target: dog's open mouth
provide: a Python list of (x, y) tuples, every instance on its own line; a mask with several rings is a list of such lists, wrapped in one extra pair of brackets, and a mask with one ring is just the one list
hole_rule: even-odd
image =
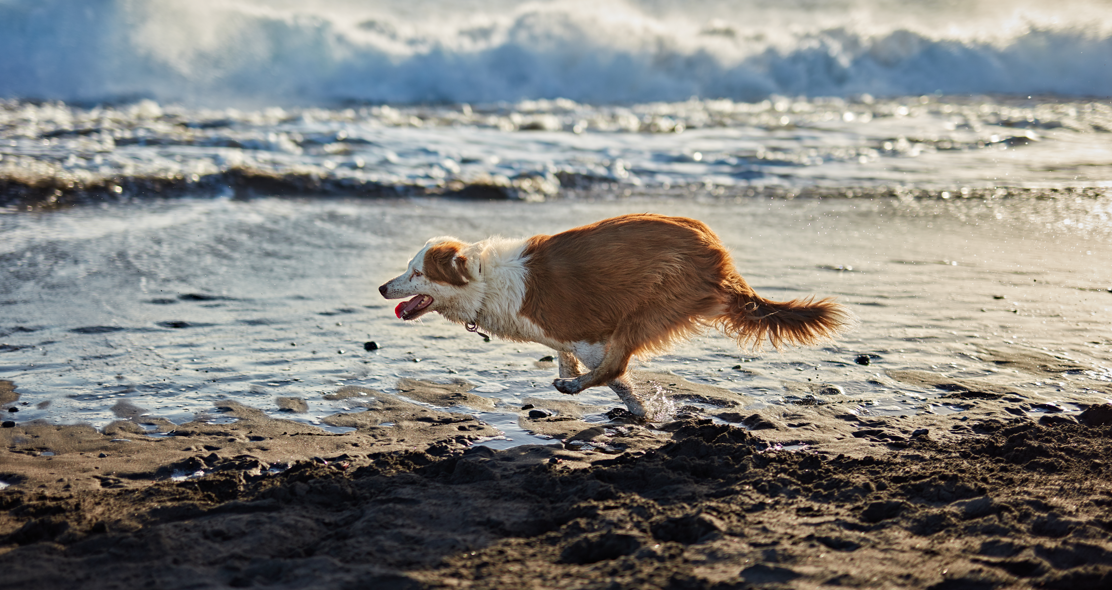
[(434, 301), (432, 297), (425, 295), (418, 295), (408, 300), (401, 303), (396, 307), (395, 312), (397, 317), (404, 320), (412, 320), (421, 316), (425, 311)]

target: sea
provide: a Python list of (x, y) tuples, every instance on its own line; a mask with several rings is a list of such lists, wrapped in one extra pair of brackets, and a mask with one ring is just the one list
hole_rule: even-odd
[(0, 176), (26, 191), (12, 191), (0, 204), (9, 209), (67, 200), (80, 189), (103, 196), (244, 191), (385, 194), (504, 194), (509, 198), (544, 199), (563, 191), (613, 184), (619, 190), (700, 185), (727, 191), (765, 187), (886, 187), (893, 191), (930, 189), (940, 193), (1002, 188), (1107, 188), (1112, 175), (1112, 4), (1103, 1), (795, 0), (702, 1), (329, 1), (233, 0), (181, 2), (138, 0), (2, 0), (0, 4)]
[[(956, 236), (982, 222), (1026, 244), (1016, 252), (1046, 252), (1023, 241), (1032, 235), (1077, 260), (1056, 268), (1093, 293), (1112, 286), (1107, 253), (1112, 229), (1112, 3), (1094, 0), (591, 0), (513, 1), (359, 0), (0, 0), (0, 347), (0, 379), (12, 380), (23, 394), (20, 418), (99, 424), (134, 414), (121, 400), (181, 421), (207, 413), (215, 399), (244, 399), (283, 417), (273, 395), (316, 396), (341, 383), (389, 388), (396, 377), (444, 374), (413, 372), (426, 353), (378, 342), (373, 321), (392, 321), (387, 303), (373, 302), (376, 286), (399, 270), (432, 228), (478, 240), (484, 234), (558, 230), (560, 225), (629, 209), (666, 209), (728, 224), (741, 237), (743, 221), (811, 236), (823, 262), (803, 263), (808, 253), (793, 250), (798, 279), (821, 290), (823, 271), (841, 277), (854, 266), (812, 238), (841, 230), (829, 220), (884, 212), (919, 243), (929, 243), (933, 222)], [(467, 373), (465, 354), (452, 369), (517, 403), (513, 384), (544, 382), (540, 374)], [(352, 354), (390, 355), (389, 369), (373, 369), (334, 366)], [(435, 352), (460, 348), (427, 325), (417, 328)], [(309, 414), (289, 417), (316, 422), (335, 408), (313, 402)], [(783, 400), (777, 376), (753, 395)], [(766, 286), (789, 291), (787, 279), (768, 266)], [(713, 343), (724, 367), (747, 359)], [(916, 260), (957, 265), (959, 256), (940, 252)], [(536, 351), (501, 350), (531, 367)], [(913, 411), (917, 402), (895, 400), (891, 411)], [(884, 355), (862, 343), (859, 354)], [(861, 400), (877, 393), (860, 384)]]

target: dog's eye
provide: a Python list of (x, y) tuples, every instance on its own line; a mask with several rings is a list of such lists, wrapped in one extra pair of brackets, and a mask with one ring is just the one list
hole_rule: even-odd
[(413, 273), (414, 278), (420, 277), (424, 274), (417, 270), (414, 270)]

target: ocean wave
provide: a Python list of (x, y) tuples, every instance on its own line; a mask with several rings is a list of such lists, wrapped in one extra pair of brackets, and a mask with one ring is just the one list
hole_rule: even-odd
[(332, 10), (261, 1), (170, 3), (147, 0), (6, 0), (0, 8), (0, 97), (90, 103), (148, 98), (161, 102), (197, 105), (334, 105), (346, 103), (479, 103), (562, 98), (597, 104), (684, 100), (692, 97), (755, 101), (772, 96), (905, 96), (936, 93), (1112, 97), (1112, 78), (1106, 74), (1112, 51), (1112, 9), (1099, 3), (1063, 2), (1057, 12), (1015, 16), (1016, 12), (980, 15), (973, 27), (958, 9), (923, 23), (924, 8), (913, 3), (887, 2), (887, 17), (863, 17), (861, 10), (808, 12), (789, 2), (781, 8), (756, 1), (684, 12), (684, 3), (593, 3), (573, 1), (458, 7), (446, 2), (423, 1), (423, 11), (384, 10), (380, 3), (343, 5)]
[(1112, 127), (1112, 107), (1096, 101), (919, 97), (894, 99), (858, 98), (777, 99), (751, 103), (722, 100), (594, 106), (566, 100), (539, 100), (500, 105), (368, 106), (334, 108), (202, 109), (144, 101), (123, 105), (85, 108), (59, 103), (0, 101), (0, 208), (48, 207), (108, 198), (158, 198), (182, 195), (298, 194), (370, 196), (433, 195), (542, 200), (580, 191), (626, 192), (686, 186), (722, 194), (776, 185), (789, 192), (804, 186), (849, 187), (908, 186), (944, 191), (1006, 187), (1093, 187), (1108, 190), (1111, 165), (1105, 156)]
[[(776, 185), (711, 187), (689, 186), (625, 186), (613, 179), (563, 171), (548, 175), (524, 174), (515, 178), (493, 177), (466, 181), (456, 180), (437, 186), (404, 183), (389, 184), (322, 172), (282, 172), (236, 167), (201, 176), (120, 176), (79, 181), (56, 177), (42, 178), (13, 177), (0, 170), (0, 214), (53, 211), (79, 206), (178, 199), (230, 198), (243, 200), (274, 197), (313, 198), (385, 199), (435, 197), (475, 201), (506, 201), (539, 202), (556, 199), (577, 200), (607, 200), (637, 198), (666, 198), (729, 201), (740, 199), (893, 199), (903, 202), (1026, 199), (1057, 199), (1066, 202), (1107, 202), (1109, 190), (1098, 187), (1030, 188), (1026, 187), (985, 187), (944, 190), (893, 185), (835, 187), (818, 185), (793, 187)], [(1107, 222), (1108, 212), (1096, 207), (1093, 214)]]

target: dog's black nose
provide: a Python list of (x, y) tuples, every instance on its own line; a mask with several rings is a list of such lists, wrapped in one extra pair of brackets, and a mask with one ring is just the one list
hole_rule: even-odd
[(385, 299), (386, 295), (387, 287), (385, 284), (381, 286), (380, 285), (379, 290), (380, 292)]

